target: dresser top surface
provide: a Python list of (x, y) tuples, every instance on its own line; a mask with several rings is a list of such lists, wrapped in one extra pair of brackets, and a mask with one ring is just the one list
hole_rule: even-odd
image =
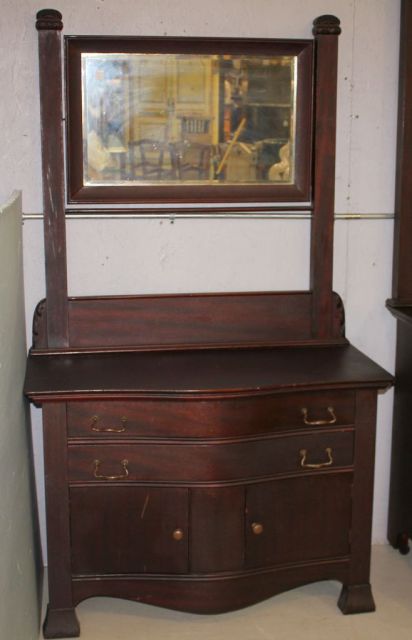
[(33, 354), (29, 355), (25, 386), (25, 393), (29, 399), (38, 402), (45, 400), (94, 397), (136, 397), (155, 396), (172, 397), (259, 394), (273, 392), (292, 391), (296, 389), (367, 387), (385, 388), (392, 383), (392, 376), (351, 345), (326, 347), (293, 347), (258, 349), (175, 351), (148, 352), (39, 355)]

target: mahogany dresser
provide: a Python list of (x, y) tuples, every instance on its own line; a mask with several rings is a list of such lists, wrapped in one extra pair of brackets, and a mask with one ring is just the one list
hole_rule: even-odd
[[(391, 385), (391, 376), (348, 343), (344, 335), (344, 313), (341, 299), (331, 290), (332, 270), (337, 37), (340, 32), (338, 19), (325, 15), (314, 22), (314, 40), (287, 43), (290, 51), (303, 51), (310, 74), (298, 89), (310, 111), (296, 117), (296, 149), (306, 157), (296, 159), (295, 185), (274, 185), (274, 199), (300, 198), (312, 215), (311, 285), (308, 291), (139, 296), (68, 297), (65, 252), (65, 193), (61, 61), (61, 15), (47, 9), (38, 13), (40, 60), (47, 299), (39, 304), (34, 314), (33, 343), (28, 360), (25, 393), (43, 412), (50, 598), (43, 635), (54, 638), (80, 635), (75, 606), (90, 596), (114, 596), (190, 612), (207, 614), (234, 610), (312, 581), (337, 580), (343, 584), (338, 604), (343, 613), (373, 611), (374, 605), (369, 579), (377, 392)], [(70, 42), (65, 42), (68, 59), (68, 199), (87, 203), (120, 199), (121, 187), (78, 185), (79, 176), (71, 166), (80, 148), (75, 135), (78, 110), (69, 85), (81, 74), (71, 69)], [(259, 187), (212, 186), (211, 198), (232, 202), (235, 197), (259, 203)], [(203, 51), (225, 46), (231, 51), (272, 45), (250, 41), (217, 43), (200, 39), (194, 43)], [(210, 194), (204, 185), (190, 184), (187, 197), (205, 202)], [(83, 51), (112, 50), (105, 39), (87, 39)], [(139, 202), (134, 184), (126, 194), (126, 202)], [(128, 50), (146, 40), (128, 39), (121, 44)], [(155, 46), (164, 53), (171, 43), (159, 37)], [(173, 45), (186, 51), (193, 43), (183, 38)], [(75, 55), (83, 40), (74, 38)], [(174, 193), (167, 184), (164, 199)], [(270, 193), (262, 184), (264, 202)]]

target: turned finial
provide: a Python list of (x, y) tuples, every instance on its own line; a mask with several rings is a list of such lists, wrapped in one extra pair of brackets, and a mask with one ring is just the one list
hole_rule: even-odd
[(62, 15), (58, 10), (50, 9), (45, 9), (38, 11), (36, 17), (36, 30), (63, 30)]
[(339, 35), (341, 32), (340, 24), (340, 20), (336, 16), (330, 15), (322, 15), (315, 19), (313, 23), (313, 35), (317, 36), (320, 35)]

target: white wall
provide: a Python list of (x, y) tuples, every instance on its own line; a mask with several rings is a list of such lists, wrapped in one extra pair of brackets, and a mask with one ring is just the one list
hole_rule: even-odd
[[(336, 207), (337, 213), (384, 214), (384, 219), (340, 220), (336, 223), (335, 288), (345, 300), (348, 339), (392, 372), (394, 364), (395, 323), (383, 305), (390, 292), (394, 189), (399, 20), (399, 0), (253, 0), (100, 0), (56, 0), (52, 6), (62, 11), (65, 33), (277, 37), (310, 38), (313, 18), (324, 13), (335, 13), (343, 23), (339, 54)], [(85, 220), (68, 222), (69, 284), (70, 294), (248, 290), (304, 288), (308, 286), (309, 224), (307, 220), (174, 220)], [(42, 211), (41, 192), (37, 48), (34, 20), (36, 11), (45, 6), (31, 0), (3, 0), (1, 35), (4, 54), (0, 62), (0, 78), (4, 92), (15, 97), (0, 104), (5, 140), (0, 152), (1, 190), (23, 189), (23, 209), (28, 214)], [(377, 467), (373, 540), (385, 542), (390, 444), (392, 393), (388, 392), (379, 400)], [(28, 318), (44, 290), (42, 233), (40, 220), (26, 220), (24, 228), (26, 299)], [(40, 416), (35, 411), (33, 421), (38, 464), (39, 491), (42, 496)]]
[(21, 229), (21, 196), (16, 193), (4, 206), (0, 206), (0, 431), (0, 539), (1, 543), (0, 558), (0, 638), (16, 640), (34, 640), (38, 638), (40, 605), (40, 580), (41, 574), (38, 551), (37, 522), (33, 498), (33, 480), (28, 413), (22, 393), (26, 362), (23, 285), (22, 236)]

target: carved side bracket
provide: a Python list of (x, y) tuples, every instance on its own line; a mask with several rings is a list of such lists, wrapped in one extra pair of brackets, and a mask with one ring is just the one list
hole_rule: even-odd
[(34, 349), (39, 348), (44, 348), (47, 346), (46, 327), (46, 300), (42, 298), (37, 305), (33, 316), (32, 333), (32, 345)]
[(333, 332), (336, 337), (345, 337), (345, 311), (342, 299), (336, 292), (333, 293), (334, 299), (334, 304), (333, 311), (334, 315)]

